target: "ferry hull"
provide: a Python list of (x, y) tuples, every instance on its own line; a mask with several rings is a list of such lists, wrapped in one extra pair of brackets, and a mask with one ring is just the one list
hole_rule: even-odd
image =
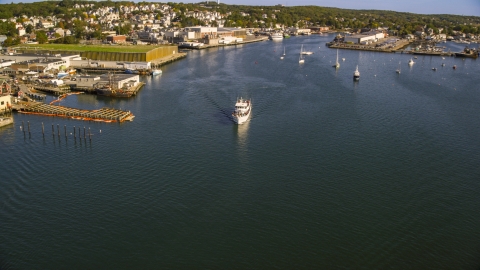
[(249, 113), (245, 116), (236, 116), (234, 115), (233, 117), (233, 121), (237, 124), (242, 124), (244, 123), (249, 119), (251, 112)]

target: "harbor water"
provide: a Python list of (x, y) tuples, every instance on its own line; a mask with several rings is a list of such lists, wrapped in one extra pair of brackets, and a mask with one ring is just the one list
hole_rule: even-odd
[[(339, 49), (340, 68), (335, 70), (336, 51), (324, 46), (334, 35), (295, 36), (281, 41), (271, 41), (188, 52), (188, 57), (163, 67), (163, 75), (142, 78), (147, 85), (131, 99), (115, 99), (90, 95), (72, 95), (61, 101), (60, 105), (85, 109), (113, 108), (130, 111), (135, 115), (134, 122), (114, 123), (92, 122), (43, 116), (14, 114), (14, 125), (0, 128), (0, 269), (281, 269), (477, 269), (480, 265), (480, 89), (480, 61), (473, 59), (419, 55), (412, 67), (407, 64), (413, 55)], [(238, 97), (252, 99), (252, 116), (246, 124), (235, 126), (230, 115)], [(298, 64), (301, 45), (313, 55), (305, 55), (305, 64)], [(463, 44), (445, 43), (453, 51), (462, 51)], [(357, 65), (361, 74), (358, 83), (352, 79)]]

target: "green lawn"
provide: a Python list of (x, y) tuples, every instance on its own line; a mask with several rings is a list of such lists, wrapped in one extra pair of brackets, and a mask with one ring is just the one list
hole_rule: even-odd
[(73, 51), (87, 51), (110, 52), (123, 52), (144, 53), (160, 46), (146, 45), (87, 45), (83, 45), (77, 44), (73, 45), (69, 44), (33, 44), (31, 45), (23, 45), (16, 48), (20, 48), (24, 47), (29, 49), (48, 50)]

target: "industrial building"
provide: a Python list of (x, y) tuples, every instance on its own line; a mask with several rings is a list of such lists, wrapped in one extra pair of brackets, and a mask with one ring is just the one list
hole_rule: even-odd
[(357, 44), (365, 44), (373, 42), (377, 42), (380, 39), (384, 38), (385, 36), (383, 32), (366, 32), (364, 33), (347, 36), (344, 37), (344, 42), (349, 42)]

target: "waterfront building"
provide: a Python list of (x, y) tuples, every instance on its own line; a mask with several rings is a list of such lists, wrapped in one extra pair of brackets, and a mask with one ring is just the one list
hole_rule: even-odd
[(348, 35), (344, 37), (344, 42), (351, 42), (356, 44), (360, 44), (372, 42), (375, 42), (385, 37), (384, 33), (382, 32), (364, 32), (366, 33), (357, 34), (348, 36)]

